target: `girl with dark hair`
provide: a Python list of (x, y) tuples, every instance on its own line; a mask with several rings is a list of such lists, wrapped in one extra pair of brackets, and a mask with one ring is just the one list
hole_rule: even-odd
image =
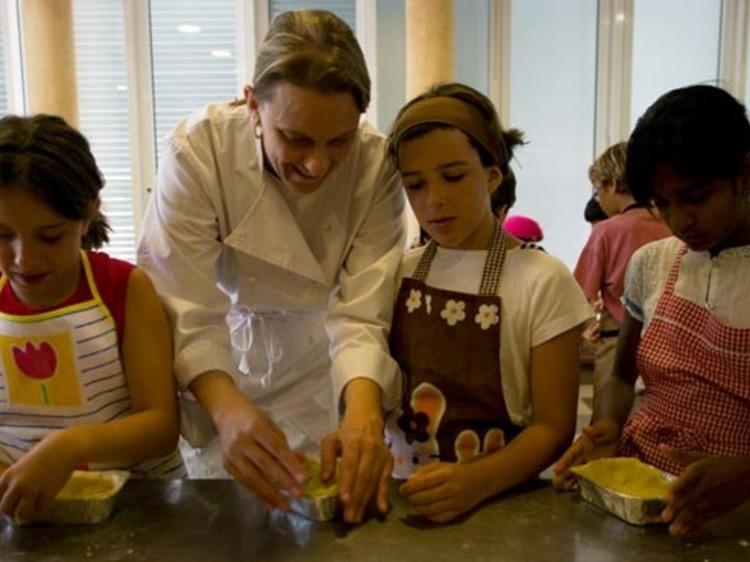
[(395, 121), (390, 139), (390, 152), (402, 176), (406, 194), (421, 226), (431, 237), (427, 246), (407, 253), (402, 263), (402, 280), (395, 306), (390, 342), (392, 353), (404, 373), (406, 390), (401, 410), (390, 417), (385, 428), (395, 462), (394, 476), (408, 479), (400, 490), (418, 511), (435, 522), (446, 522), (473, 508), (482, 500), (537, 476), (571, 440), (575, 428), (578, 381), (578, 355), (581, 327), (592, 313), (578, 285), (562, 263), (543, 252), (522, 249), (519, 241), (504, 232), (491, 210), (490, 194), (501, 186), (512, 156), (512, 148), (522, 140), (519, 130), (504, 131), (490, 101), (479, 92), (457, 83), (433, 88), (404, 107)]
[[(746, 297), (750, 266), (750, 128), (744, 107), (725, 91), (711, 86), (693, 86), (671, 91), (655, 102), (638, 122), (628, 144), (626, 176), (636, 201), (654, 204), (674, 236), (644, 246), (633, 255), (626, 274), (624, 297), (625, 310), (613, 372), (595, 399), (592, 422), (556, 465), (556, 484), (565, 489), (573, 483), (568, 467), (600, 456), (619, 455), (632, 456), (679, 476), (672, 486), (662, 518), (670, 524), (670, 533), (683, 535), (697, 531), (706, 520), (732, 510), (750, 497), (750, 324), (750, 302)], [(640, 374), (646, 387), (639, 405), (633, 410), (635, 380)]]
[(160, 302), (147, 276), (134, 266), (93, 250), (107, 241), (107, 222), (99, 211), (99, 193), (104, 183), (86, 139), (57, 116), (39, 115), (32, 117), (7, 116), (0, 121), (0, 362), (0, 512), (25, 522), (42, 513), (76, 468), (126, 467), (139, 476), (182, 477), (182, 462), (176, 450), (178, 426), (169, 329)]

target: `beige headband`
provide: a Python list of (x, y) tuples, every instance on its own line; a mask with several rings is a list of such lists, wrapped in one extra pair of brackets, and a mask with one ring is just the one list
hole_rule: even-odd
[(391, 136), (391, 141), (394, 152), (398, 151), (398, 146), (403, 136), (410, 130), (420, 125), (434, 123), (449, 125), (460, 130), (481, 145), (498, 164), (505, 160), (498, 152), (503, 149), (492, 141), (488, 120), (480, 111), (470, 104), (450, 96), (436, 96), (423, 99), (414, 103), (403, 112), (393, 125)]

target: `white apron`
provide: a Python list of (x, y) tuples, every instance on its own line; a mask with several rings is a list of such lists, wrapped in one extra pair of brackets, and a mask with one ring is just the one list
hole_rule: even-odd
[[(302, 311), (265, 311), (241, 308), (230, 312), (228, 319), (234, 356), (241, 373), (236, 381), (238, 388), (258, 406), (264, 410), (285, 434), (290, 447), (301, 452), (318, 454), (321, 440), (336, 428), (336, 409), (333, 403), (333, 392), (330, 374), (331, 364), (328, 351), (328, 339), (323, 326), (326, 310)], [(188, 393), (184, 393), (182, 402), (183, 414), (182, 433), (190, 443), (182, 441), (181, 449), (190, 478), (231, 478), (223, 467), (220, 442), (207, 415)]]

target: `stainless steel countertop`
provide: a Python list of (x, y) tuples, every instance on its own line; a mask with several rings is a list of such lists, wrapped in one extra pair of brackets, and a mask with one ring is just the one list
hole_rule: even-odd
[(70, 527), (37, 526), (15, 527), (0, 517), (0, 558), (2, 562), (154, 561), (158, 562), (225, 561), (287, 561), (408, 562), (532, 560), (579, 561), (717, 561), (750, 560), (750, 517), (744, 508), (714, 527), (720, 538), (702, 542), (687, 542), (668, 536), (665, 526), (633, 527), (581, 501), (577, 494), (556, 494), (545, 481), (535, 482), (518, 491), (500, 496), (453, 524), (435, 526), (410, 513), (408, 506), (393, 489), (393, 508), (384, 520), (373, 518), (355, 528), (340, 522), (317, 523), (278, 512), (268, 513), (255, 498), (232, 481), (209, 480), (151, 481), (129, 481), (118, 499), (116, 511), (108, 522), (92, 526)]

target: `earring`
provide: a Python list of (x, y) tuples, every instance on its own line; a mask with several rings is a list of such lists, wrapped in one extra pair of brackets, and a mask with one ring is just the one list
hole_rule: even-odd
[(256, 139), (261, 139), (262, 137), (262, 128), (259, 122), (254, 125), (253, 132), (253, 134)]

